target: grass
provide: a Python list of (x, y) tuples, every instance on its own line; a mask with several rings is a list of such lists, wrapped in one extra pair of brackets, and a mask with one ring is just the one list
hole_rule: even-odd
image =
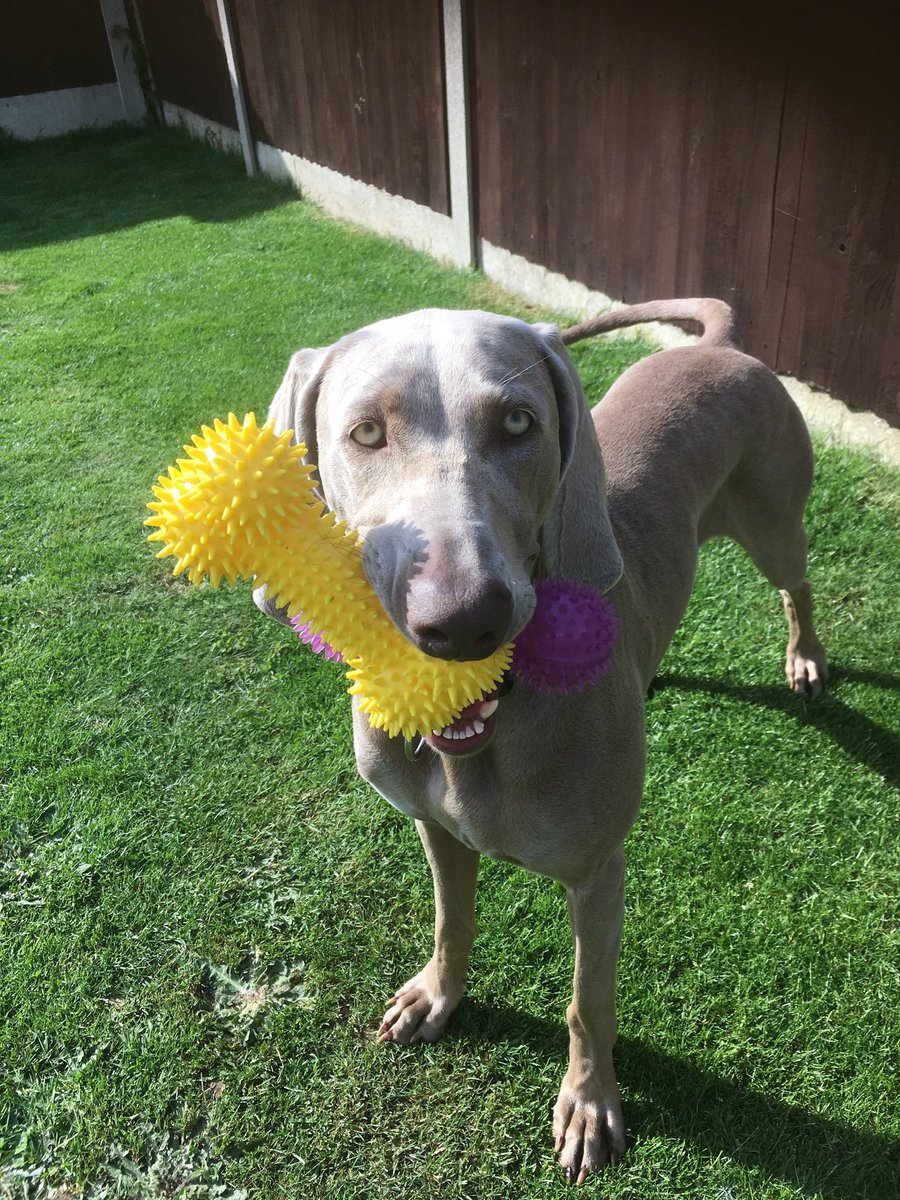
[[(431, 885), (414, 829), (355, 776), (340, 672), (308, 655), (252, 609), (247, 591), (190, 590), (155, 561), (141, 525), (151, 482), (203, 420), (268, 404), (292, 349), (324, 343), (371, 319), (426, 305), (479, 306), (539, 316), (471, 274), (453, 272), (405, 249), (329, 221), (270, 182), (246, 180), (238, 162), (172, 135), (124, 133), (0, 149), (0, 406), (0, 1197), (132, 1197), (551, 1197), (569, 1194), (554, 1168), (547, 1116), (563, 1069), (570, 947), (562, 897), (555, 885), (492, 862), (484, 864), (471, 990), (442, 1044), (409, 1050), (376, 1046), (370, 1036), (392, 987), (419, 965), (430, 944)], [(631, 836), (617, 1059), (633, 1150), (593, 1191), (613, 1199), (886, 1200), (900, 1191), (898, 1024), (898, 476), (859, 454), (822, 448), (810, 519), (820, 629), (836, 668), (833, 689), (814, 705), (790, 696), (780, 680), (784, 634), (778, 601), (734, 545), (706, 549), (694, 598), (647, 707), (651, 757), (645, 807)], [(611, 342), (577, 347), (579, 366), (594, 396), (645, 346)]]

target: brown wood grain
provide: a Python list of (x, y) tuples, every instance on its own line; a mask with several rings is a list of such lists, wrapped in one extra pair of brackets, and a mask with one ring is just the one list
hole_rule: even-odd
[(94, 0), (30, 0), (27, 4), (6, 3), (0, 6), (0, 96), (9, 97), (70, 88), (93, 86), (115, 82), (115, 74), (99, 3)]
[(257, 138), (338, 171), (419, 202), (445, 214), (449, 211), (445, 121), (442, 77), (440, 4), (435, 0), (307, 0), (302, 4), (269, 0), (232, 0), (246, 83), (252, 128)]
[(154, 81), (159, 98), (233, 129), (237, 129), (237, 119), (218, 18), (216, 0), (138, 0), (138, 7)]
[[(727, 299), (737, 310), (746, 348), (773, 366), (900, 423), (900, 11), (898, 0), (858, 0), (852, 11), (829, 0), (755, 0), (679, 5), (663, 0), (623, 6), (619, 0), (467, 0), (472, 64), (477, 224), (480, 237), (624, 301), (703, 293)], [(232, 0), (253, 133), (266, 142), (447, 213), (449, 197), (439, 0)], [(164, 98), (233, 126), (234, 114), (213, 0), (139, 0), (155, 77)]]
[(662, 0), (627, 6), (610, 0), (569, 0), (552, 8), (532, 1), (481, 0), (471, 5), (477, 102), (478, 211), (483, 238), (625, 301), (689, 294), (715, 294), (736, 306), (747, 349), (770, 364), (900, 423), (900, 53), (900, 7), (887, 0), (866, 0), (853, 14), (824, 2), (676, 6)]

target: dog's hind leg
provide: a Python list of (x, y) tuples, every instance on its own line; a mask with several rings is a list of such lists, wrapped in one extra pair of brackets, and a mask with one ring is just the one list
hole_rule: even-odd
[(768, 408), (769, 418), (757, 437), (749, 437), (742, 461), (738, 463), (727, 484), (707, 508), (700, 522), (700, 541), (714, 535), (730, 536), (745, 548), (765, 578), (781, 593), (788, 624), (788, 644), (785, 665), (786, 680), (793, 691), (813, 698), (821, 693), (829, 680), (826, 654), (814, 627), (812, 594), (807, 575), (808, 540), (804, 524), (804, 512), (812, 487), (814, 469), (812, 447), (803, 418), (776, 378), (759, 366), (757, 386), (760, 401)]
[(829, 676), (826, 653), (814, 627), (812, 589), (806, 576), (808, 540), (802, 520), (786, 521), (783, 511), (774, 520), (759, 525), (751, 532), (744, 530), (738, 539), (744, 546), (761, 572), (780, 591), (788, 624), (788, 641), (785, 665), (785, 673), (789, 687), (799, 694), (814, 698), (824, 690)]
[(791, 589), (780, 589), (789, 630), (789, 636), (785, 667), (785, 671), (789, 686), (796, 692), (813, 697), (819, 695), (827, 684), (829, 675), (825, 651), (816, 633), (813, 623), (813, 607), (811, 587), (808, 580), (804, 579), (800, 585)]
[(475, 902), (479, 854), (465, 846), (435, 822), (417, 820), (416, 825), (433, 873), (435, 901), (435, 928), (434, 953), (425, 967), (394, 994), (378, 1031), (379, 1040), (406, 1044), (437, 1041), (443, 1033), (449, 1018), (464, 994), (470, 951), (476, 935)]

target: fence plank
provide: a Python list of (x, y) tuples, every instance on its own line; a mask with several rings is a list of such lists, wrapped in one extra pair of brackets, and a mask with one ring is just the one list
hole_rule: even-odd
[(258, 139), (447, 214), (449, 198), (441, 53), (441, 13), (439, 0), (308, 0), (302, 6), (285, 0), (232, 0), (243, 56), (250, 123)]
[(45, 92), (115, 83), (116, 77), (109, 50), (102, 14), (96, 0), (71, 0), (67, 3), (0, 4), (0, 95), (7, 97), (38, 94)]
[(157, 92), (161, 100), (174, 104), (233, 129), (238, 127), (215, 0), (137, 0), (140, 17)]
[(827, 5), (760, 0), (753, 4), (676, 6), (661, 0), (625, 7), (612, 0), (568, 0), (551, 8), (531, 0), (514, 5), (485, 0), (472, 6), (477, 96), (477, 157), (479, 234), (493, 243), (624, 301), (679, 294), (714, 294), (735, 304), (747, 349), (772, 364), (900, 421), (898, 386), (900, 281), (900, 93), (894, 80), (900, 56), (900, 14), (888, 0), (867, 0), (852, 22)]
[(797, 65), (797, 87), (809, 98), (795, 206), (796, 219), (782, 328), (775, 365), (864, 406), (900, 419), (900, 97), (894, 82), (878, 71), (869, 48), (817, 45), (815, 57)]

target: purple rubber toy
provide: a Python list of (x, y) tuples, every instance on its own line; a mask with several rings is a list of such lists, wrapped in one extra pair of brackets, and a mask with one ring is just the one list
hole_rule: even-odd
[(316, 654), (322, 654), (325, 659), (332, 662), (343, 663), (343, 656), (318, 634), (311, 634), (309, 623), (303, 621), (303, 614), (299, 613), (291, 619), (291, 625), (302, 641)]
[(620, 633), (619, 622), (613, 604), (595, 589), (575, 581), (539, 580), (534, 585), (537, 601), (535, 614), (516, 640), (510, 673), (538, 690), (565, 693), (595, 683), (611, 666), (614, 648)]

